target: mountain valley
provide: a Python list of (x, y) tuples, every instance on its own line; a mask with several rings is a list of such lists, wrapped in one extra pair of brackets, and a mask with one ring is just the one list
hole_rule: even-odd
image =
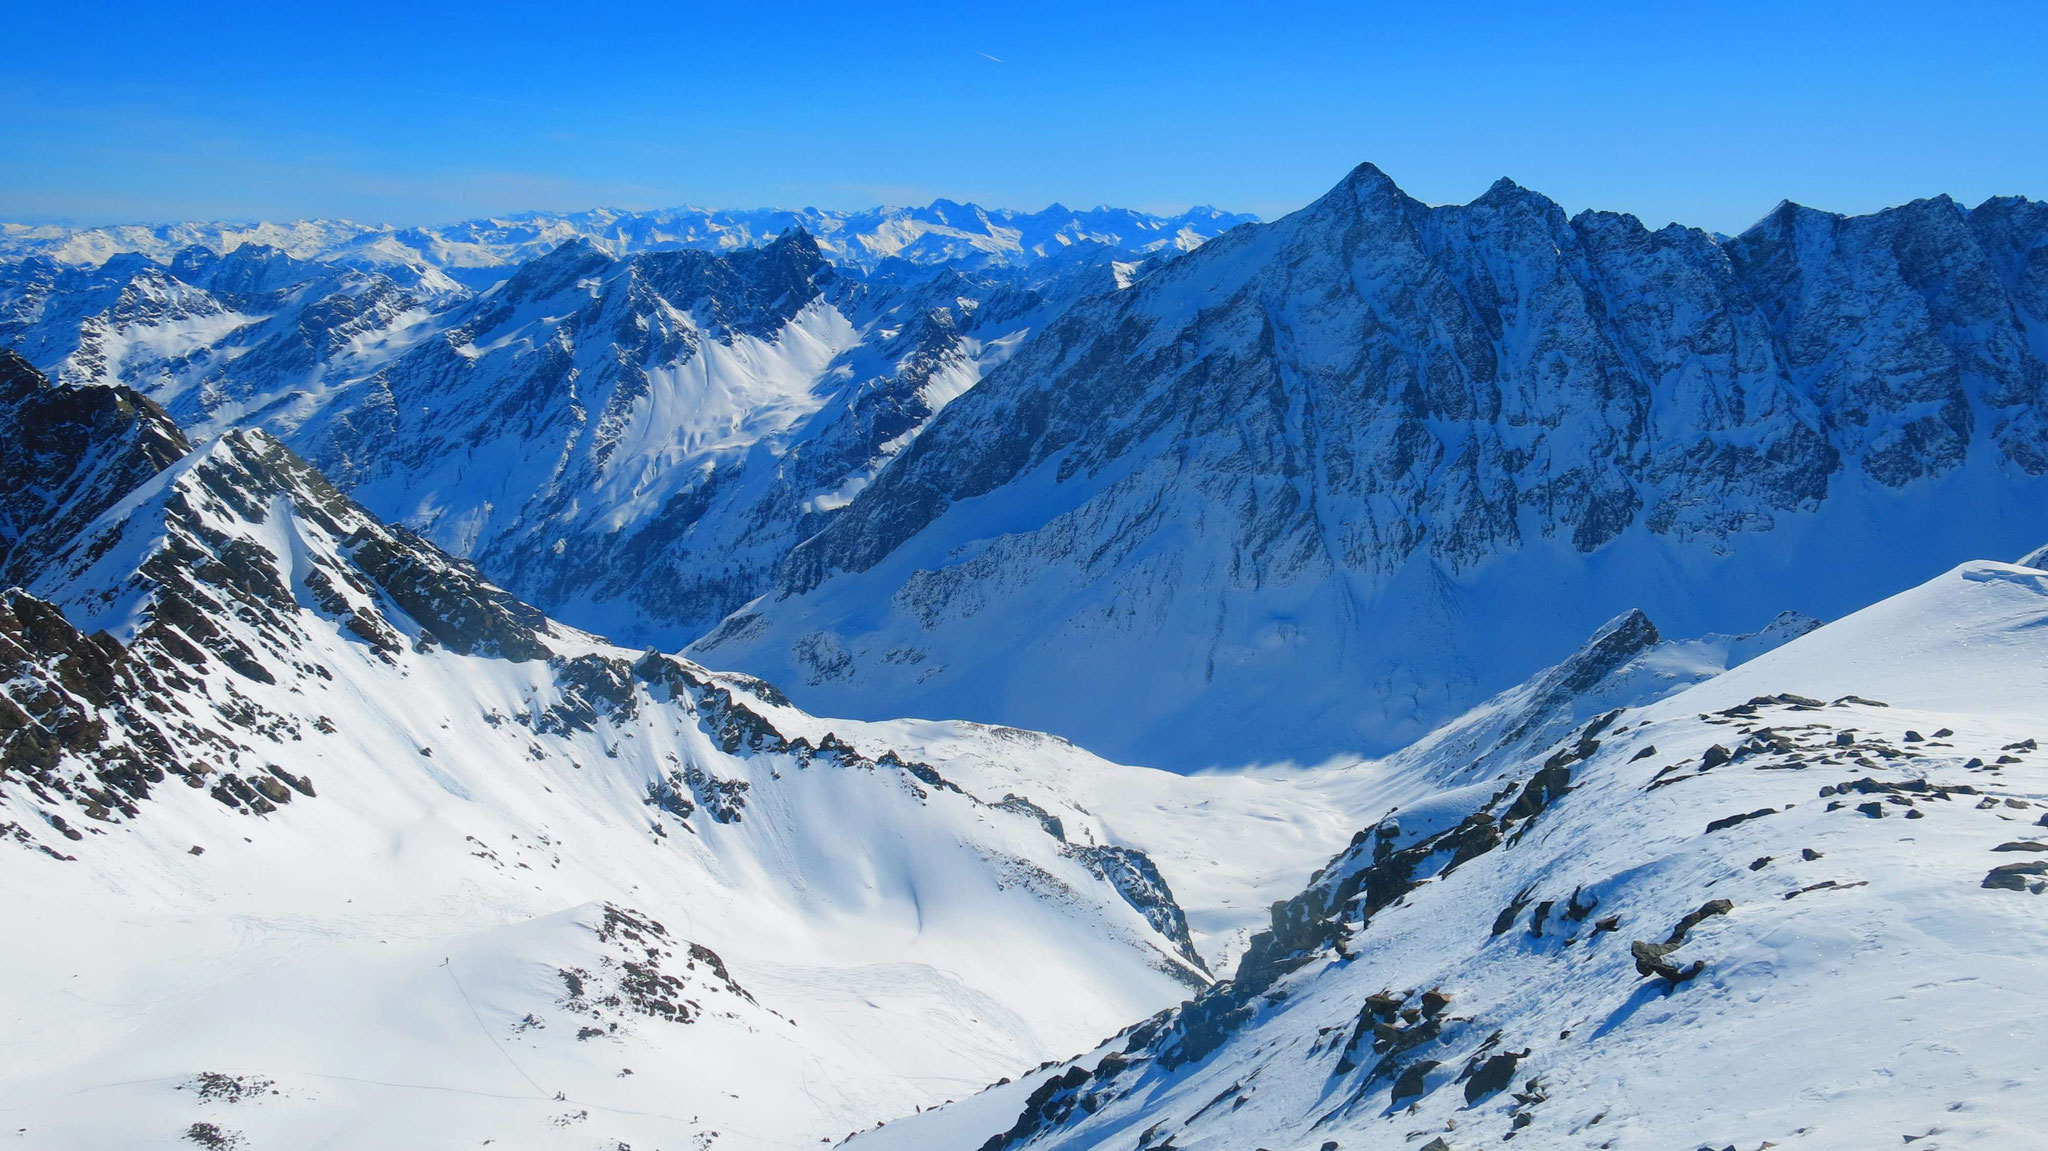
[(1, 953), (0, 1128), (24, 1147), (967, 1151), (1468, 1151), (1473, 1148), (2022, 1148), (2046, 1125), (2048, 897), (2048, 415), (2048, 206), (2016, 197), (1924, 200), (1857, 217), (1786, 204), (1734, 237), (1559, 205), (1507, 180), (1469, 204), (1424, 205), (1369, 164), (1282, 219), (1115, 209), (536, 213), (420, 229), (315, 221), (0, 231), (0, 914), (23, 929)]

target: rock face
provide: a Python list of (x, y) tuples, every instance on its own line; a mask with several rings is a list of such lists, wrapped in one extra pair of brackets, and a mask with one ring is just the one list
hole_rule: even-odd
[(14, 353), (0, 349), (0, 472), (8, 481), (0, 490), (0, 586), (25, 584), (59, 548), (125, 494), (185, 454), (191, 448), (180, 429), (158, 406), (128, 389), (54, 388), (26, 361)]
[(1568, 649), (1599, 622), (1636, 606), (1680, 634), (1751, 629), (1785, 607), (1833, 614), (1976, 554), (2016, 554), (2040, 538), (2048, 433), (2041, 414), (2048, 210), (2024, 200), (1994, 200), (1972, 210), (1940, 198), (1854, 219), (1786, 205), (1734, 240), (1595, 211), (1568, 218), (1553, 202), (1505, 180), (1467, 206), (1425, 207), (1367, 164), (1310, 207), (1273, 224), (1238, 229), (1117, 293), (1079, 302), (951, 408), (844, 510), (788, 556), (772, 594), (729, 620), (693, 650), (773, 679), (812, 704), (983, 719), (1051, 729), (1115, 756), (1186, 765), (1393, 748)]

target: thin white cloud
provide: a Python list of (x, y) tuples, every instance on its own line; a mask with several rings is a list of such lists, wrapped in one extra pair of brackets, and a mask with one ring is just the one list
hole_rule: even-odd
[(977, 54), (993, 62), (1000, 63), (1004, 62), (1002, 59), (986, 52), (977, 51)]

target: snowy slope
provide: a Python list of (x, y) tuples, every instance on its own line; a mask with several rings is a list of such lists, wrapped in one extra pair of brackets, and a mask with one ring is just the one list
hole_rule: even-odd
[[(1214, 787), (1195, 807), (1152, 819), (1119, 795), (1161, 795), (1177, 777), (1111, 765), (1041, 736), (958, 726), (841, 724), (798, 713), (766, 685), (607, 642), (552, 622), (414, 535), (382, 524), (264, 433), (230, 431), (106, 501), (104, 482), (72, 482), (102, 507), (69, 542), (33, 541), (38, 575), (0, 600), (0, 912), (37, 945), (0, 955), (9, 1041), (0, 1057), (0, 1106), (33, 1147), (403, 1145), (784, 1147), (809, 1144), (970, 1091), (1086, 1045), (1208, 983), (1171, 879), (1202, 873), (1185, 846), (1197, 817), (1226, 828), (1293, 820), (1299, 833), (1266, 852), (1252, 881), (1210, 880), (1205, 897), (1295, 883), (1349, 823), (1288, 784)], [(43, 406), (119, 397), (125, 415), (91, 432), (109, 469), (130, 467), (164, 414), (133, 393), (38, 384)], [(1104, 813), (1059, 825), (1009, 790), (1040, 793), (1051, 808), (1102, 798)], [(11, 476), (75, 478), (76, 458), (37, 454)], [(1048, 775), (1001, 775), (1022, 743)], [(1158, 825), (1171, 855), (1156, 865), (1138, 845)], [(948, 777), (954, 766), (1003, 796), (986, 801)]]
[(1242, 1149), (1552, 1147), (2018, 1147), (2035, 1145), (2048, 1111), (2042, 1078), (2048, 1002), (2038, 975), (2048, 950), (2039, 903), (2048, 887), (2048, 787), (2038, 743), (2048, 700), (2048, 571), (1974, 561), (1655, 704), (1606, 713), (1554, 744), (1461, 787), (1411, 794), (1284, 905), (1231, 981), (1068, 1064), (853, 1140), (849, 1147)]
[[(664, 644), (681, 644), (763, 589), (781, 555), (839, 509), (941, 409), (1064, 303), (1060, 295), (952, 273), (850, 279), (836, 273), (807, 234), (792, 233), (768, 247), (719, 256), (684, 250), (616, 259), (578, 242), (530, 262), (494, 291), (437, 317), (438, 330), (338, 393), (274, 401), (264, 419), (369, 506), (479, 563), (509, 587), (577, 623)], [(1057, 291), (1109, 290), (1109, 269), (1097, 266)]]
[(469, 296), (468, 290), (429, 271), (365, 272), (295, 259), (279, 249), (248, 243), (223, 256), (188, 247), (163, 262), (123, 254), (96, 266), (72, 267), (39, 257), (0, 267), (0, 340), (63, 383), (126, 384), (173, 410), (191, 424), (230, 425), (277, 392), (319, 392), (335, 383), (366, 374), (431, 329), (432, 314)]
[(259, 425), (284, 438), (381, 515), (427, 533), (438, 545), (478, 561), (519, 594), (581, 624), (641, 641), (681, 644), (766, 588), (775, 563), (840, 509), (944, 407), (1073, 299), (1130, 284), (1143, 257), (1096, 243), (1073, 245), (1029, 262), (968, 272), (893, 256), (856, 275), (834, 268), (815, 238), (795, 230), (770, 243), (721, 253), (676, 249), (615, 256), (576, 236), (514, 268), (491, 290), (473, 294), (425, 264), (365, 271), (250, 242), (223, 254), (188, 246), (161, 263), (129, 253), (83, 268), (37, 256), (0, 268), (0, 338), (64, 383), (129, 385), (160, 402), (201, 439), (230, 426)]
[(954, 716), (1054, 731), (1106, 755), (1182, 767), (1390, 752), (1546, 665), (1603, 622), (1638, 607), (1677, 635), (1748, 633), (1787, 608), (1827, 619), (1977, 555), (2015, 555), (2048, 535), (2048, 425), (2043, 425), (2048, 206), (2009, 198), (1967, 209), (1942, 197), (1852, 219), (1788, 204), (1733, 240), (1596, 211), (1575, 215), (1506, 180), (1470, 204), (1428, 207), (1365, 164), (1315, 204), (1272, 224), (1240, 227), (1114, 294), (1087, 299), (1032, 336), (785, 562), (774, 590), (692, 647), (698, 658), (772, 678), (807, 706), (843, 713)]

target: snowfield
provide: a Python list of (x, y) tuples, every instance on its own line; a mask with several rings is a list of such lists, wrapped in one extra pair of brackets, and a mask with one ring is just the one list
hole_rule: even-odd
[[(9, 399), (26, 453), (9, 461), (50, 502), (103, 505), (69, 540), (19, 536), (10, 546), (42, 553), (41, 576), (0, 603), (6, 706), (0, 709), (0, 913), (41, 942), (0, 957), (11, 1043), (0, 1054), (0, 1106), (33, 1147), (506, 1145), (802, 1147), (953, 1098), (1077, 1049), (1195, 992), (1265, 900), (1293, 889), (1356, 821), (1296, 775), (1222, 780), (1182, 791), (1168, 773), (1110, 764), (1051, 737), (968, 725), (839, 723), (799, 713), (768, 685), (607, 642), (549, 621), (417, 538), (382, 525), (262, 432), (232, 432), (156, 467), (178, 431), (138, 396), (108, 416), (105, 390), (52, 388), (13, 360)], [(123, 495), (104, 479), (140, 465), (146, 476)], [(1192, 932), (1173, 885), (1198, 892)]]
[(2048, 958), (2048, 778), (2038, 745), (2048, 704), (2048, 571), (1982, 561), (1966, 565), (1659, 702), (1607, 712), (1559, 743), (1486, 777), (1405, 804), (1339, 855), (1300, 898), (1274, 912), (1275, 929), (1228, 983), (1070, 1065), (855, 1139), (850, 1148), (1304, 1148), (1631, 1147), (2033, 1147), (2047, 1119), (2048, 994), (2039, 977)]

